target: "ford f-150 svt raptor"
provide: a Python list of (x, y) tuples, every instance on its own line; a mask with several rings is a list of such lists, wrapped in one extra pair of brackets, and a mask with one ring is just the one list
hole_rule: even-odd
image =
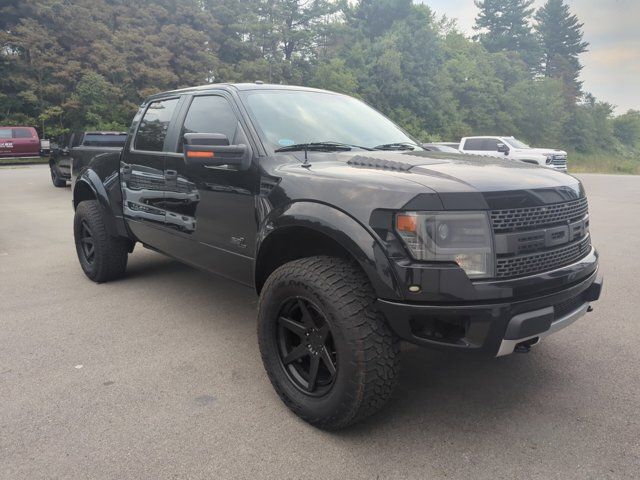
[(586, 313), (601, 291), (598, 256), (590, 241), (587, 199), (579, 179), (547, 168), (499, 159), (427, 151), (391, 121), (362, 102), (340, 94), (306, 88), (251, 84), (218, 84), (168, 92), (148, 97), (135, 117), (122, 152), (108, 150), (73, 172), (74, 235), (80, 264), (91, 281), (105, 282), (125, 275), (127, 257), (136, 243), (255, 289), (260, 296), (257, 329), (262, 358), (270, 380), (285, 404), (305, 421), (325, 429), (343, 428), (377, 411), (390, 397), (397, 377), (400, 339), (427, 347), (498, 356), (527, 350), (543, 337), (565, 327)]

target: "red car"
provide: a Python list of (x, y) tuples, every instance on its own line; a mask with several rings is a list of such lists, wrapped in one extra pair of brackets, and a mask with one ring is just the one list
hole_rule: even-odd
[(18, 126), (4, 127), (0, 126), (0, 157), (34, 157), (40, 155), (40, 141), (36, 130), (32, 127)]

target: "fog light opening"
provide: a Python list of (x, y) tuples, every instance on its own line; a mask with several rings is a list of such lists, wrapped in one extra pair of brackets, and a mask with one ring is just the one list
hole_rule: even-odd
[(438, 318), (413, 318), (410, 323), (412, 333), (416, 336), (424, 339), (443, 343), (454, 344), (459, 344), (466, 335), (466, 330), (465, 326), (454, 323), (448, 322)]

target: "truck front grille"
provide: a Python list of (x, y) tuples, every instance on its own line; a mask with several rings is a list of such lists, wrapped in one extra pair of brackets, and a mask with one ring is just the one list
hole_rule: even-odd
[(580, 241), (570, 245), (559, 248), (532, 254), (521, 255), (507, 258), (497, 258), (496, 275), (500, 278), (509, 278), (530, 275), (547, 271), (571, 264), (587, 255), (591, 251), (590, 238), (588, 237)]
[(549, 271), (572, 264), (588, 255), (591, 250), (587, 199), (583, 198), (573, 201), (543, 206), (514, 209), (495, 210), (490, 213), (496, 245), (496, 278), (505, 279), (537, 274)]
[(563, 155), (555, 155), (551, 162), (552, 165), (556, 167), (565, 168), (567, 167), (567, 157)]
[(552, 226), (556, 224), (562, 224), (568, 221), (577, 220), (584, 217), (588, 211), (588, 205), (586, 197), (570, 202), (536, 207), (514, 209), (492, 210), (491, 215), (492, 226), (495, 232), (504, 232), (511, 231), (526, 230), (541, 226)]

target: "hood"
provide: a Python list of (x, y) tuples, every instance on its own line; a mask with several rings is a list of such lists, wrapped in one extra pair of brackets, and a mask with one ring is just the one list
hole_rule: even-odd
[[(306, 168), (301, 165), (304, 157), (295, 155), (301, 162), (283, 164), (279, 169), (279, 174), (289, 178), (285, 181), (301, 196), (331, 203), (336, 198), (345, 195), (349, 197), (364, 195), (381, 200), (383, 196), (398, 200), (398, 195), (413, 198), (417, 194), (438, 195), (443, 209), (482, 209), (515, 208), (564, 202), (583, 197), (584, 193), (581, 183), (575, 177), (547, 168), (498, 158), (434, 152), (377, 152), (356, 151), (331, 154), (309, 153), (309, 164)], [(326, 186), (330, 186), (330, 196), (325, 199)], [(397, 208), (398, 202), (394, 201), (388, 208)]]

